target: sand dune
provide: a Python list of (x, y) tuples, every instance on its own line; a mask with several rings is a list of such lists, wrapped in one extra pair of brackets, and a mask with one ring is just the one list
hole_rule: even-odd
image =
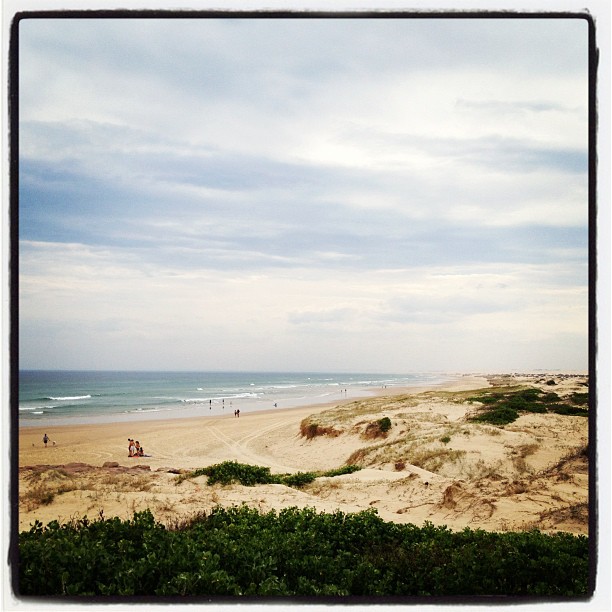
[[(428, 390), (396, 390), (394, 394), (331, 405), (242, 415), (139, 423), (130, 423), (63, 427), (47, 432), (55, 443), (44, 448), (40, 428), (23, 428), (19, 434), (19, 526), (25, 530), (33, 522), (98, 516), (130, 518), (134, 511), (150, 508), (158, 520), (169, 523), (219, 505), (247, 504), (263, 511), (294, 506), (351, 512), (374, 508), (384, 520), (421, 525), (426, 521), (456, 529), (521, 530), (536, 527), (544, 531), (588, 532), (588, 419), (581, 416), (526, 413), (504, 427), (468, 421), (480, 405), (466, 400), (478, 389), (502, 385), (528, 384), (550, 392), (549, 377), (464, 377), (452, 385)], [(205, 475), (177, 482), (176, 474), (228, 460), (269, 467), (272, 473), (325, 471), (353, 462), (364, 469), (344, 476), (321, 477), (300, 490), (277, 484), (246, 487), (238, 484), (209, 486)], [(561, 397), (586, 390), (584, 376), (555, 376), (554, 391)], [(138, 437), (151, 457), (127, 458), (127, 437)], [(373, 435), (371, 424), (387, 416), (392, 426), (386, 434)], [(303, 435), (304, 426), (316, 424), (320, 433), (309, 438)]]

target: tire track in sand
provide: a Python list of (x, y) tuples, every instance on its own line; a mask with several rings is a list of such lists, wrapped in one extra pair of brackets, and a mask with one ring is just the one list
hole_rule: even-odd
[(278, 470), (284, 472), (293, 473), (296, 469), (271, 461), (272, 457), (260, 455), (250, 450), (247, 446), (254, 441), (265, 436), (269, 433), (286, 425), (288, 423), (284, 420), (279, 420), (266, 427), (254, 432), (249, 433), (238, 438), (233, 438), (216, 426), (211, 425), (206, 430), (229, 449), (240, 456), (246, 461)]

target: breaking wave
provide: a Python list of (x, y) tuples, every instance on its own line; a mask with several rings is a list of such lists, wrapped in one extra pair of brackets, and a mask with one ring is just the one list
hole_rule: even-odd
[(76, 396), (54, 397), (48, 397), (44, 399), (55, 401), (73, 401), (78, 400), (89, 399), (93, 396), (89, 395), (85, 395), (81, 396)]

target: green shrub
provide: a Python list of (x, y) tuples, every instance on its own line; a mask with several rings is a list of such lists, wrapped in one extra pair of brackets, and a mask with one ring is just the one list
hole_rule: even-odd
[(312, 482), (319, 476), (335, 476), (350, 473), (362, 469), (358, 466), (349, 465), (323, 473), (315, 472), (276, 475), (270, 474), (270, 468), (239, 463), (235, 461), (227, 461), (204, 468), (200, 468), (186, 474), (179, 475), (176, 480), (177, 485), (187, 479), (204, 475), (208, 477), (207, 484), (212, 485), (218, 483), (225, 485), (237, 483), (247, 486), (253, 486), (259, 484), (282, 484), (293, 487), (300, 488)]
[(384, 433), (388, 432), (391, 428), (392, 424), (390, 419), (388, 418), (390, 417), (384, 417), (377, 421), (380, 431)]
[(382, 437), (385, 438), (392, 425), (391, 421), (388, 417), (384, 417), (380, 419), (372, 422), (367, 425), (363, 433), (361, 434), (363, 438), (369, 439)]
[(309, 473), (297, 472), (297, 473), (289, 475), (284, 476), (278, 479), (280, 484), (284, 484), (291, 487), (300, 488), (312, 482), (316, 479), (317, 475), (311, 472)]
[[(586, 415), (588, 411), (560, 403), (560, 398), (555, 392), (545, 392), (536, 388), (526, 388), (528, 389), (510, 390), (503, 392), (485, 392), (480, 395), (467, 398), (471, 402), (477, 401), (485, 405), (483, 411), (470, 420), (480, 422), (485, 422), (496, 425), (505, 425), (517, 419), (520, 412), (542, 413), (553, 412), (564, 415)], [(588, 393), (575, 393), (569, 399), (574, 403), (579, 404), (588, 403)]]
[(589, 550), (587, 537), (567, 534), (546, 535), (536, 531), (524, 533), (493, 533), (467, 529), (457, 533), (427, 523), (422, 527), (384, 522), (373, 510), (357, 513), (318, 513), (312, 509), (291, 508), (263, 514), (245, 506), (224, 509), (216, 508), (181, 529), (171, 530), (156, 522), (149, 511), (135, 514), (132, 521), (113, 519), (90, 522), (85, 518), (66, 525), (35, 523), (30, 530), (19, 534), (19, 595), (24, 596), (176, 596), (200, 598), (246, 596), (330, 596), (386, 596), (442, 596), (449, 597), (514, 596), (583, 598), (593, 591), (589, 579)]
[(571, 406), (566, 404), (560, 404), (553, 409), (553, 413), (554, 412), (561, 415), (568, 416), (583, 416), (588, 417), (588, 410), (586, 409), (575, 406)]
[(202, 473), (208, 476), (208, 484), (212, 485), (216, 483), (225, 484), (230, 484), (236, 482), (246, 486), (253, 486), (257, 484), (269, 484), (275, 482), (274, 478), (270, 473), (270, 468), (239, 463), (235, 461), (226, 461), (219, 464), (216, 464), (202, 470)]
[(587, 391), (587, 393), (583, 393), (575, 392), (569, 397), (569, 399), (573, 404), (582, 405), (587, 405), (588, 403), (589, 395)]
[(322, 475), (328, 477), (341, 476), (339, 475), (349, 474), (353, 473), (362, 469), (360, 466), (356, 465), (349, 464), (340, 468), (334, 469), (323, 473)]
[(499, 406), (501, 407), (496, 407), (482, 414), (475, 416), (471, 420), (478, 422), (483, 422), (495, 425), (505, 425), (514, 421), (519, 417), (518, 412), (514, 409), (509, 407)]
[(522, 412), (540, 413), (544, 413), (548, 412), (548, 408), (545, 404), (537, 402), (532, 403), (528, 403), (521, 408), (516, 409)]
[(504, 395), (499, 393), (493, 393), (485, 392), (484, 394), (477, 396), (468, 397), (467, 400), (469, 402), (477, 402), (485, 404), (485, 405), (494, 404), (503, 399)]

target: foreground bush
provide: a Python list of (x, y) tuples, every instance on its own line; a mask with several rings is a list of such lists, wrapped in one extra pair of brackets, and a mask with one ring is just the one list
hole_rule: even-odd
[(113, 519), (90, 522), (85, 519), (63, 526), (54, 521), (44, 528), (39, 521), (19, 536), (19, 589), (23, 596), (75, 595), (272, 596), (306, 595), (311, 596), (452, 596), (515, 595), (583, 597), (588, 593), (588, 538), (568, 534), (546, 535), (536, 531), (521, 533), (492, 533), (467, 529), (458, 533), (426, 523), (424, 527), (386, 523), (373, 510), (354, 514), (319, 514), (311, 509), (290, 509), (263, 514), (245, 506), (228, 509), (218, 508), (175, 531), (156, 523), (150, 511), (135, 514), (132, 521)]

